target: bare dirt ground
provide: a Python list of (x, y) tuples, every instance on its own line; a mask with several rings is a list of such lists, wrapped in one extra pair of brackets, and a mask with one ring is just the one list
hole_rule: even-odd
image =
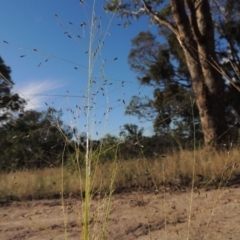
[[(240, 240), (240, 186), (227, 189), (195, 192), (193, 196), (193, 201), (191, 219), (189, 228), (189, 211), (191, 191), (179, 192), (160, 192), (156, 194), (149, 192), (136, 192), (117, 194), (113, 196), (111, 203), (111, 208), (107, 226), (105, 239), (114, 239), (125, 240), (138, 239), (142, 240), (151, 239), (183, 239), (187, 239), (189, 229), (189, 238), (194, 240), (203, 239), (211, 240), (222, 239)], [(73, 198), (65, 199), (63, 206), (61, 199), (53, 200), (38, 200), (6, 203), (2, 202), (0, 208), (0, 240), (16, 240), (20, 239), (41, 240), (67, 239), (72, 240), (81, 239), (82, 223), (81, 201)], [(107, 199), (99, 199), (92, 200), (91, 207), (90, 219), (91, 226), (91, 236), (95, 235), (96, 239), (101, 239), (100, 235), (106, 213)]]

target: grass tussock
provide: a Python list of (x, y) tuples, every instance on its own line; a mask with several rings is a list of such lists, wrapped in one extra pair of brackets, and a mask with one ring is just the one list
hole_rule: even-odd
[[(240, 152), (232, 149), (231, 153), (224, 152), (220, 154), (216, 154), (208, 155), (204, 150), (199, 150), (194, 153), (190, 151), (184, 151), (163, 156), (150, 160), (140, 159), (125, 161), (110, 162), (93, 166), (91, 186), (91, 191), (93, 195), (105, 194), (109, 192), (109, 187), (112, 183), (115, 192), (119, 192), (125, 190), (140, 189), (146, 189), (157, 190), (164, 185), (183, 187), (190, 186), (192, 182), (193, 170), (195, 171), (194, 180), (196, 187), (205, 187), (212, 186), (221, 187), (235, 182), (240, 174), (240, 168), (237, 167), (240, 165)], [(69, 195), (84, 196), (85, 189), (85, 171), (79, 172), (71, 172), (64, 168), (51, 168), (31, 171), (22, 171), (8, 174), (4, 173), (0, 175), (0, 198), (5, 199), (17, 199), (21, 200), (31, 198), (35, 199), (44, 198), (53, 198), (63, 196), (68, 197)], [(195, 161), (195, 168), (192, 167)]]

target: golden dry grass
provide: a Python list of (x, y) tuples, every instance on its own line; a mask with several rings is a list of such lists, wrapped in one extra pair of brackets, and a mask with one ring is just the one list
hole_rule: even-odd
[[(119, 161), (116, 163), (111, 163), (99, 164), (93, 168), (91, 186), (93, 193), (103, 193), (108, 191), (114, 173), (113, 168), (116, 167), (116, 174), (114, 182), (114, 188), (116, 192), (128, 189), (137, 188), (144, 188), (157, 189), (162, 185), (187, 186), (191, 186), (191, 182), (193, 174), (194, 155), (195, 157), (195, 182), (197, 187), (204, 187), (214, 185), (217, 187), (225, 185), (235, 178), (240, 172), (238, 165), (240, 165), (240, 152), (233, 149), (230, 153), (212, 154), (211, 156), (202, 150), (199, 150), (194, 153), (190, 151), (184, 151), (159, 157), (151, 160), (139, 159), (128, 161)], [(21, 200), (29, 198), (51, 198), (60, 196), (79, 195), (84, 192), (84, 178), (85, 172), (83, 171), (80, 175), (77, 171), (72, 173), (63, 168), (50, 168), (46, 169), (27, 171), (22, 171), (11, 173), (2, 173), (0, 176), (0, 199), (13, 198)]]

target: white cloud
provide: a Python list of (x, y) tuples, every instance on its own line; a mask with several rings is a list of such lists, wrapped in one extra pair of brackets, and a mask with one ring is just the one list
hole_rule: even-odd
[(43, 107), (50, 97), (48, 95), (53, 94), (52, 91), (57, 89), (63, 86), (63, 84), (56, 81), (51, 80), (47, 80), (37, 81), (34, 80), (34, 82), (31, 82), (24, 86), (14, 88), (14, 89), (20, 96), (26, 100), (27, 100), (27, 104), (25, 108), (25, 110), (33, 109), (37, 109)]

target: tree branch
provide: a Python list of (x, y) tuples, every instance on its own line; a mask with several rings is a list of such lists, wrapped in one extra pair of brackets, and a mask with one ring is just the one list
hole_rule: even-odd
[(197, 41), (200, 42), (201, 42), (202, 38), (201, 40), (201, 34), (199, 30), (197, 21), (196, 16), (196, 9), (200, 6), (201, 2), (200, 2), (198, 7), (195, 9), (193, 2), (190, 0), (185, 0), (185, 2), (190, 11), (189, 10), (190, 14), (190, 23), (192, 27), (194, 36)]
[(154, 20), (155, 20), (160, 24), (158, 25), (163, 25), (167, 27), (177, 36), (179, 36), (179, 33), (176, 27), (175, 27), (169, 22), (165, 20), (160, 18), (157, 14), (157, 13), (153, 11), (149, 5), (147, 4), (145, 0), (142, 0), (143, 5), (145, 10), (149, 15), (153, 16)]
[(141, 9), (137, 9), (139, 10), (135, 12), (131, 12), (132, 14), (137, 15), (140, 13), (145, 11), (145, 9), (143, 8), (139, 8)]
[(190, 40), (193, 36), (192, 35), (190, 23), (186, 12), (184, 7), (183, 0), (171, 0), (170, 2), (172, 9), (172, 13), (175, 20), (176, 24), (178, 27), (178, 29), (179, 33), (177, 37), (181, 39), (184, 38), (186, 38)]
[(174, 17), (176, 23), (178, 27), (179, 33), (177, 36), (177, 38), (180, 44), (184, 51), (188, 53), (188, 54), (196, 64), (199, 61), (198, 56), (196, 42), (194, 38), (194, 36), (191, 30), (191, 25), (183, 3), (184, 0), (171, 0), (172, 13)]

